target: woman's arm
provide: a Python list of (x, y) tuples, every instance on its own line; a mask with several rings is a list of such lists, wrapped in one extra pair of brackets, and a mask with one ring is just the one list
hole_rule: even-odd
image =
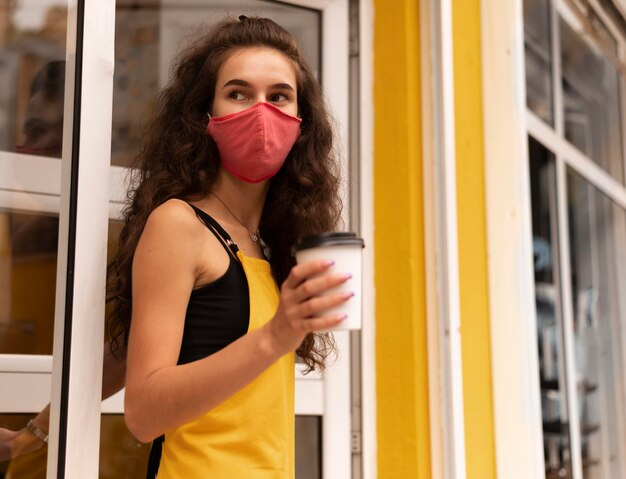
[(309, 319), (314, 314), (346, 301), (350, 297), (345, 294), (309, 299), (321, 292), (344, 282), (348, 277), (340, 275), (319, 275), (331, 265), (319, 262), (296, 266), (282, 288), (279, 307), (275, 317), (266, 325), (245, 335), (211, 356), (185, 365), (177, 365), (187, 304), (199, 267), (197, 259), (205, 232), (190, 208), (167, 203), (154, 211), (147, 223), (136, 251), (133, 267), (133, 314), (129, 341), (125, 409), (125, 415), (128, 427), (139, 440), (146, 442), (197, 417), (218, 405), (248, 384), (281, 356), (296, 349), (308, 332), (329, 328), (338, 324), (343, 318), (339, 316)]

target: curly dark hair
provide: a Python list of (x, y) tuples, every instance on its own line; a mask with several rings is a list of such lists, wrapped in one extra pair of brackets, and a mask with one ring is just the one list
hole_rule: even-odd
[[(304, 60), (294, 36), (269, 19), (241, 17), (241, 20), (227, 19), (217, 24), (204, 36), (190, 45), (178, 58), (171, 83), (161, 93), (156, 113), (147, 130), (145, 141), (137, 158), (137, 167), (131, 174), (131, 186), (128, 192), (128, 204), (123, 213), (124, 224), (119, 237), (119, 251), (108, 267), (107, 301), (110, 305), (107, 321), (107, 333), (112, 351), (125, 355), (131, 318), (131, 268), (135, 250), (149, 215), (158, 206), (172, 198), (187, 200), (199, 199), (209, 193), (216, 180), (220, 164), (216, 145), (207, 133), (207, 112), (211, 111), (218, 71), (228, 56), (236, 49), (261, 46), (272, 48), (286, 55), (294, 64), (297, 78), (298, 110), (302, 119), (300, 135), (289, 154), (282, 169), (271, 180), (259, 227), (261, 235), (271, 251), (270, 263), (277, 283), (282, 284), (295, 262), (290, 247), (307, 235), (333, 230), (339, 221), (340, 209), (338, 167), (333, 152), (333, 130), (320, 87)], [(330, 334), (308, 334), (297, 351), (310, 369), (323, 369), (325, 359), (336, 349)]]

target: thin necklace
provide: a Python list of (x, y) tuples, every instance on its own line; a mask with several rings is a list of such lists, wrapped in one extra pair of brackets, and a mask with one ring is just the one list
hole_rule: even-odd
[(250, 231), (248, 227), (242, 222), (238, 218), (226, 204), (219, 196), (212, 192), (210, 193), (217, 198), (237, 222), (246, 229), (249, 234), (250, 239), (254, 242), (258, 242), (260, 237), (259, 233), (259, 229), (255, 232)]

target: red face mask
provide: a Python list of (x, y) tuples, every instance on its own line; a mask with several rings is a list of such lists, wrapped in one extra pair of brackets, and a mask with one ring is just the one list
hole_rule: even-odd
[(214, 140), (219, 151), (221, 162), (228, 171), (241, 180), (250, 183), (257, 183), (272, 177), (279, 171), (300, 133), (300, 127), (301, 119), (290, 115), (269, 103), (259, 102), (250, 108), (243, 111), (218, 117), (211, 117), (207, 129), (208, 133)]

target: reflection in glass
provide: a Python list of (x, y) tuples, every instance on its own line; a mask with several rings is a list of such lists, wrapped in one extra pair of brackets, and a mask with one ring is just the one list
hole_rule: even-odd
[(626, 311), (624, 300), (626, 265), (624, 245), (626, 245), (626, 212), (576, 174), (569, 170), (567, 177), (572, 296), (576, 382), (577, 384), (584, 478), (626, 477), (624, 446), (625, 428), (623, 361), (621, 356), (623, 341), (623, 321)]
[(11, 2), (0, 11), (0, 23), (2, 27), (0, 39), (0, 130), (0, 150), (15, 151), (37, 155), (59, 157), (61, 152), (66, 28), (66, 2), (51, 1), (46, 4), (22, 2)]
[[(576, 31), (564, 20), (560, 19), (560, 28), (565, 137), (587, 156), (623, 184), (622, 133), (620, 111), (620, 80), (615, 65), (597, 48), (592, 46), (585, 39), (585, 32)], [(603, 33), (607, 44), (612, 45), (616, 51), (615, 42), (601, 24), (596, 23), (596, 30)]]
[(529, 149), (535, 282), (538, 342), (541, 394), (544, 452), (546, 478), (571, 478), (571, 455), (564, 367), (563, 324), (560, 290), (557, 233), (557, 207), (555, 194), (556, 184), (554, 155), (534, 139), (529, 137)]
[[(30, 443), (24, 447), (31, 447), (31, 443), (34, 445), (34, 450), (24, 453), (18, 452), (17, 457), (9, 462), (0, 462), (0, 478), (13, 479), (46, 479), (47, 455), (48, 446), (36, 439)], [(0, 428), (15, 431), (19, 430), (24, 427), (28, 420), (33, 418), (35, 414), (0, 414)]]
[(524, 18), (525, 61), (526, 77), (527, 106), (531, 110), (548, 124), (553, 125), (553, 102), (551, 36), (550, 20), (551, 18), (549, 0), (523, 0)]

